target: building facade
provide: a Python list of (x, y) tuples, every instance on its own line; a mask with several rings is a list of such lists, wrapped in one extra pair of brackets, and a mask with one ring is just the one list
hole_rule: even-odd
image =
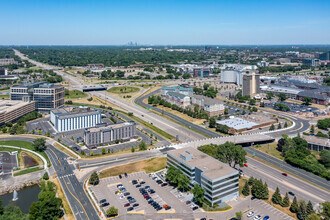
[(0, 76), (7, 76), (8, 74), (8, 70), (5, 68), (0, 68)]
[(319, 55), (319, 59), (322, 61), (330, 61), (330, 51), (324, 53)]
[(233, 83), (237, 85), (242, 85), (242, 71), (234, 70), (222, 70), (220, 74), (220, 82), (225, 83)]
[(192, 106), (193, 105), (198, 105), (200, 109), (202, 109), (208, 113), (209, 117), (215, 116), (219, 116), (217, 115), (224, 113), (224, 108), (225, 108), (224, 104), (220, 103), (220, 100), (216, 99), (214, 99), (200, 95), (194, 95), (191, 99)]
[(308, 148), (311, 150), (321, 151), (324, 150), (330, 150), (330, 140), (328, 138), (324, 138), (313, 136), (302, 135), (301, 137), (308, 142)]
[(243, 96), (248, 95), (252, 96), (256, 94), (260, 93), (260, 76), (259, 74), (255, 74), (255, 72), (251, 73), (253, 74), (243, 74), (242, 92), (242, 94)]
[(35, 103), (34, 101), (28, 102), (18, 101), (4, 100), (0, 100), (0, 125), (2, 125), (8, 122), (13, 122), (17, 120), (23, 116), (34, 111), (35, 111)]
[(75, 130), (83, 129), (87, 128), (94, 127), (99, 124), (101, 124), (101, 112), (97, 110), (91, 110), (89, 107), (85, 108), (81, 107), (77, 108), (68, 107), (66, 108), (62, 108), (51, 110), (50, 119), (51, 122), (54, 126), (57, 132), (65, 132)]
[(193, 77), (209, 77), (212, 73), (212, 69), (208, 68), (194, 68), (193, 71)]
[(106, 126), (103, 126), (86, 129), (84, 133), (84, 141), (87, 147), (92, 147), (100, 145), (109, 144), (114, 142), (118, 140), (126, 141), (134, 137), (136, 137), (136, 123), (132, 121), (128, 121), (130, 122), (126, 122), (118, 124), (114, 124)]
[(238, 171), (221, 162), (210, 156), (194, 148), (189, 147), (179, 149), (170, 151), (167, 152), (167, 168), (171, 166), (175, 167), (181, 170), (183, 174), (187, 176), (190, 179), (189, 186), (191, 189), (196, 184), (200, 185), (205, 191), (204, 199), (212, 204), (212, 207), (215, 204), (220, 204), (227, 201), (239, 196), (239, 189), (238, 185), (239, 175)]
[(162, 95), (165, 95), (169, 92), (175, 92), (183, 94), (187, 96), (192, 97), (193, 95), (193, 88), (187, 87), (178, 86), (170, 87), (164, 87), (166, 86), (162, 87)]
[(11, 88), (11, 100), (34, 101), (36, 105), (36, 109), (39, 111), (47, 111), (64, 106), (64, 86), (60, 85), (49, 84), (42, 82), (36, 83), (28, 83), (15, 86)]
[(165, 96), (162, 97), (165, 97), (165, 100), (182, 108), (185, 108), (189, 106), (190, 104), (190, 97), (184, 94), (183, 94), (176, 92), (167, 92)]

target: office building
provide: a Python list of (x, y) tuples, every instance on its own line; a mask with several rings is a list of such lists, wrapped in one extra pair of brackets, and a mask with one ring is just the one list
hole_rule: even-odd
[(18, 64), (19, 63), (12, 58), (2, 58), (4, 59), (0, 59), (0, 66), (6, 66), (14, 64)]
[(61, 107), (64, 105), (64, 86), (60, 85), (49, 84), (44, 82), (39, 82), (37, 83), (25, 83), (11, 88), (11, 100), (12, 100), (35, 101), (36, 105), (36, 109), (39, 111), (49, 111), (49, 110)]
[(315, 59), (309, 58), (311, 59), (303, 59), (302, 61), (302, 65), (313, 66), (318, 66), (319, 64), (319, 59)]
[(207, 112), (207, 113), (209, 117), (216, 116), (220, 115), (220, 114), (224, 113), (224, 104), (218, 99), (214, 98), (214, 99), (200, 95), (194, 95), (191, 99), (191, 101), (192, 105), (196, 105), (201, 109), (202, 109)]
[(18, 101), (4, 100), (0, 100), (0, 125), (2, 125), (8, 122), (13, 122), (17, 120), (23, 116), (34, 111), (35, 111), (35, 103), (34, 101), (28, 102)]
[(175, 92), (183, 94), (187, 96), (192, 97), (193, 95), (193, 88), (188, 87), (190, 88), (179, 86), (169, 87), (163, 86), (162, 89), (162, 95), (166, 95), (168, 91), (169, 92)]
[(220, 74), (220, 82), (225, 83), (233, 83), (237, 85), (242, 85), (242, 71), (234, 70), (222, 70)]
[(257, 63), (257, 66), (260, 67), (269, 67), (269, 63), (265, 61), (261, 61)]
[(190, 97), (184, 94), (183, 94), (176, 92), (167, 92), (165, 96), (162, 96), (166, 99), (165, 100), (182, 108), (185, 108), (189, 106), (190, 104)]
[(71, 107), (67, 107), (65, 108), (60, 108), (52, 110), (51, 109), (50, 120), (53, 125), (58, 132), (65, 132), (75, 130), (88, 128), (93, 127), (101, 123), (101, 112), (97, 110), (92, 110), (88, 107), (77, 107), (75, 108)]
[(84, 141), (87, 147), (94, 147), (100, 145), (109, 144), (115, 142), (116, 140), (127, 141), (134, 137), (136, 137), (136, 123), (132, 121), (128, 121), (130, 122), (126, 122), (118, 124), (114, 124), (106, 126), (100, 126), (92, 128), (86, 129), (84, 133)]
[(260, 93), (260, 75), (254, 72), (251, 74), (243, 74), (242, 92), (242, 94), (243, 96), (248, 95), (252, 96), (251, 97), (256, 94)]
[(0, 68), (0, 76), (7, 76), (8, 74), (8, 70), (5, 68)]
[(311, 150), (319, 151), (326, 150), (330, 150), (330, 140), (327, 138), (323, 138), (314, 136), (302, 135), (301, 137), (308, 142), (308, 148)]
[(330, 51), (324, 53), (319, 55), (319, 59), (322, 61), (330, 61)]
[(204, 198), (206, 201), (210, 202), (212, 206), (215, 204), (220, 204), (229, 200), (235, 198), (239, 196), (239, 175), (238, 171), (208, 155), (194, 148), (190, 147), (175, 150), (167, 151), (167, 168), (173, 166), (181, 170), (183, 174), (187, 176), (190, 179), (189, 186), (191, 189), (196, 184), (200, 185), (205, 191)]
[(200, 68), (194, 68), (193, 71), (193, 77), (209, 77), (212, 73), (212, 69), (208, 68), (204, 68), (200, 67), (202, 68), (198, 67)]

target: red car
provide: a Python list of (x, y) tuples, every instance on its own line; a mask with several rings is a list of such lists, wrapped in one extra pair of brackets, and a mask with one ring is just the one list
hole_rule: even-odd
[(244, 163), (243, 165), (246, 167), (248, 167), (248, 165)]
[(143, 198), (146, 198), (150, 196), (147, 194), (143, 196), (145, 197)]
[(127, 203), (123, 206), (126, 207), (130, 206), (130, 203)]
[(287, 173), (282, 173), (283, 176), (287, 176)]

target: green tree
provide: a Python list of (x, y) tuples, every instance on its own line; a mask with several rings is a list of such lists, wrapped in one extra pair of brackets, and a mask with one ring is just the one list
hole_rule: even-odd
[(99, 182), (99, 178), (97, 173), (95, 172), (93, 172), (90, 177), (89, 182), (89, 184), (93, 185), (97, 185)]
[(235, 213), (236, 219), (240, 220), (243, 216), (243, 213), (244, 212), (240, 211)]
[(312, 125), (310, 129), (310, 133), (314, 134), (315, 130), (314, 125)]
[(144, 151), (147, 150), (147, 146), (146, 146), (145, 142), (141, 141), (141, 143), (139, 145), (139, 149), (140, 151)]
[(322, 163), (326, 168), (330, 168), (330, 151), (328, 150), (322, 150), (320, 153), (320, 161), (319, 159), (320, 163)]
[(275, 204), (282, 204), (282, 199), (279, 188), (277, 187), (275, 191), (272, 196), (272, 202)]
[(263, 186), (262, 198), (260, 199), (267, 200), (268, 200), (269, 196), (269, 191), (267, 183), (265, 182)]
[(209, 127), (211, 128), (215, 128), (216, 124), (216, 120), (214, 116), (212, 117), (210, 117), (209, 122)]
[(3, 127), (2, 130), (3, 133), (7, 133), (7, 128), (5, 127)]
[(49, 180), (49, 177), (48, 172), (45, 172), (43, 176), (44, 181), (45, 180)]
[(12, 122), (7, 122), (6, 125), (8, 127), (12, 127), (13, 126)]
[(275, 130), (275, 128), (274, 124), (272, 124), (269, 129), (269, 131), (271, 131)]
[(197, 184), (195, 184), (192, 190), (194, 197), (198, 204), (201, 205), (204, 203), (204, 197), (205, 191), (202, 187)]
[(299, 209), (299, 207), (296, 197), (294, 197), (292, 204), (291, 202), (290, 211), (293, 213), (297, 213)]
[(132, 146), (131, 148), (131, 152), (134, 153), (135, 152), (135, 148)]
[(250, 177), (248, 181), (249, 186), (252, 186), (256, 180), (254, 177)]
[(279, 95), (278, 93), (278, 97), (281, 101), (285, 101), (287, 97), (286, 96), (284, 93), (280, 93)]
[(29, 219), (29, 215), (22, 212), (19, 207), (15, 206), (13, 203), (9, 203), (6, 207), (3, 208), (3, 214), (0, 213), (0, 220), (17, 220), (15, 219), (23, 220), (27, 220)]
[(309, 215), (304, 219), (307, 220), (321, 220), (321, 218), (315, 213), (313, 213)]
[(290, 201), (288, 193), (286, 193), (282, 203), (281, 206), (284, 207), (289, 207), (290, 205)]
[(248, 182), (245, 182), (245, 184), (242, 190), (242, 194), (245, 196), (251, 195), (250, 194), (250, 188)]
[(107, 153), (106, 152), (105, 148), (102, 148), (102, 153), (103, 155)]
[(245, 115), (246, 113), (246, 111), (244, 109), (242, 112), (242, 115)]
[(189, 185), (188, 184), (190, 181), (188, 177), (184, 174), (180, 174), (178, 177), (177, 184), (178, 186), (176, 187), (180, 190), (185, 191), (189, 189)]
[(256, 104), (256, 100), (254, 99), (249, 99), (249, 104), (251, 105), (255, 105)]
[(227, 115), (229, 110), (227, 109), (229, 108), (225, 107), (224, 112), (225, 115)]
[(113, 206), (109, 207), (106, 211), (106, 213), (107, 217), (111, 217), (119, 215), (118, 214), (118, 209)]
[(326, 202), (320, 203), (320, 214), (322, 218), (323, 216), (323, 219), (330, 219), (330, 202), (328, 201), (324, 201)]
[(4, 208), (2, 206), (2, 200), (0, 198), (0, 214), (1, 216), (4, 212)]
[(35, 139), (33, 142), (33, 146), (35, 151), (43, 152), (46, 148), (46, 140), (43, 138), (37, 138), (39, 139)]
[(313, 213), (314, 213), (314, 208), (312, 203), (311, 202), (310, 200), (307, 204), (306, 209), (307, 216)]
[(262, 180), (255, 180), (252, 186), (251, 191), (252, 195), (257, 198), (262, 199), (265, 197), (264, 188), (264, 183), (263, 185)]
[(317, 126), (319, 129), (328, 130), (326, 129), (330, 128), (330, 118), (328, 118), (319, 120), (318, 119)]
[(304, 97), (302, 100), (304, 105), (310, 105), (312, 102), (312, 98), (308, 97)]
[(284, 127), (285, 128), (289, 127), (288, 126), (287, 122), (285, 122)]
[(300, 220), (304, 220), (307, 216), (307, 212), (306, 208), (307, 209), (305, 201), (301, 200), (299, 203), (299, 208), (297, 214), (297, 218)]
[(266, 93), (267, 99), (271, 100), (270, 99), (275, 96), (274, 95), (274, 94), (269, 92), (270, 93)]

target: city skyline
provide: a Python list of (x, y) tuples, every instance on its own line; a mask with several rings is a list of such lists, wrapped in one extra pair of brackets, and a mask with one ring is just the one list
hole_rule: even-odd
[(5, 21), (0, 26), (3, 31), (0, 37), (0, 45), (125, 45), (129, 42), (136, 42), (140, 45), (316, 45), (330, 44), (330, 30), (326, 28), (330, 22), (330, 1), (316, 0), (311, 5), (309, 1), (276, 1), (263, 1), (261, 5), (260, 1), (238, 1), (234, 2), (216, 1), (156, 1), (127, 1), (123, 2), (98, 0), (93, 2), (84, 0), (80, 1), (62, 1), (46, 2), (38, 0), (19, 1), (17, 0), (3, 3), (3, 11), (0, 15), (0, 19)]

